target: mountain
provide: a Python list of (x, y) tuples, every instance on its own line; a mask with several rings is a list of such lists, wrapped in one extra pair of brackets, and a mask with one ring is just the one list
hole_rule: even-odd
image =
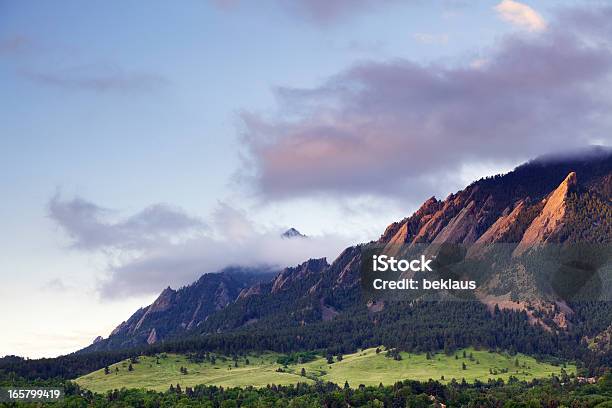
[(282, 234), (281, 235), (282, 238), (290, 239), (293, 238), (306, 238), (307, 236), (303, 234), (296, 229), (292, 227), (291, 227)]
[(196, 328), (212, 314), (221, 310), (236, 300), (241, 292), (262, 282), (269, 281), (271, 277), (275, 276), (275, 272), (268, 268), (251, 268), (229, 267), (220, 272), (205, 274), (191, 285), (176, 290), (166, 287), (152, 304), (138, 310), (127, 320), (118, 325), (110, 334), (107, 339), (97, 338), (85, 351), (126, 348), (142, 344), (153, 344), (172, 336), (176, 336)]
[[(166, 289), (152, 305), (138, 311), (106, 340), (89, 347), (97, 350), (118, 348), (130, 344), (143, 344), (174, 336), (192, 336), (194, 344), (229, 347), (231, 337), (240, 344), (246, 341), (263, 349), (285, 350), (330, 347), (342, 350), (381, 344), (396, 344), (407, 349), (430, 350), (476, 343), (490, 347), (511, 348), (522, 351), (554, 354), (559, 352), (575, 353), (578, 348), (573, 339), (592, 338), (612, 324), (610, 312), (603, 303), (592, 306), (574, 305), (555, 288), (556, 281), (545, 281), (522, 260), (531, 250), (544, 244), (593, 243), (611, 244), (612, 237), (612, 150), (596, 148), (571, 155), (539, 158), (518, 167), (510, 173), (481, 179), (442, 200), (431, 197), (413, 214), (388, 226), (378, 240), (347, 248), (330, 264), (324, 259), (311, 259), (297, 266), (284, 269), (268, 280), (261, 279), (250, 284), (245, 280), (231, 286), (225, 282), (225, 295), (219, 296), (220, 276), (206, 275), (192, 286), (202, 285), (201, 280), (215, 280), (206, 291), (186, 288), (184, 293)], [(439, 247), (446, 245), (459, 245), (468, 248), (465, 257), (475, 259), (498, 245), (509, 248), (507, 264), (500, 262), (494, 274), (485, 279), (473, 302), (454, 302), (451, 309), (443, 302), (391, 302), (365, 297), (361, 289), (360, 274), (362, 251), (370, 246), (380, 247), (387, 251), (410, 246)], [(574, 265), (572, 271), (582, 272), (584, 265)], [(197, 296), (186, 295), (197, 291)]]

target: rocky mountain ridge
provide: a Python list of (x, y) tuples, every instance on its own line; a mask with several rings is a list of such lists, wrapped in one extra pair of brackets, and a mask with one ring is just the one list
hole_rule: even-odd
[(153, 344), (161, 340), (195, 329), (206, 320), (208, 316), (223, 309), (236, 300), (242, 291), (269, 280), (276, 275), (276, 271), (267, 267), (255, 268), (229, 267), (220, 272), (206, 274), (192, 284), (176, 290), (169, 287), (165, 288), (151, 305), (139, 309), (127, 320), (118, 325), (110, 334), (107, 339), (97, 338), (95, 342), (85, 350), (93, 350), (105, 348), (119, 348), (142, 344)]
[[(391, 248), (403, 245), (458, 244), (481, 248), (496, 244), (511, 245), (516, 256), (520, 256), (528, 249), (543, 243), (579, 242), (586, 240), (608, 243), (612, 242), (612, 151), (599, 147), (573, 156), (540, 158), (520, 166), (509, 173), (479, 180), (441, 201), (432, 196), (412, 215), (389, 225), (378, 240), (370, 243)], [(378, 314), (385, 310), (385, 303), (374, 299), (362, 299), (360, 290), (361, 244), (346, 249), (329, 265), (325, 259), (311, 259), (295, 267), (284, 269), (272, 278), (229, 289), (216, 286), (207, 299), (189, 299), (188, 311), (180, 320), (181, 328), (163, 334), (148, 316), (155, 315), (161, 323), (166, 309), (175, 302), (179, 292), (167, 288), (149, 308), (139, 310), (126, 322), (122, 323), (110, 338), (91, 346), (95, 349), (112, 348), (110, 339), (127, 339), (132, 344), (157, 341), (171, 334), (189, 333), (194, 334), (221, 333), (259, 325), (306, 325), (329, 321), (365, 309), (376, 323)], [(533, 292), (525, 293), (525, 285), (532, 285), (535, 279), (523, 268), (515, 268), (495, 275), (478, 297), (483, 303), (504, 308), (527, 311), (533, 323), (545, 325), (549, 330), (563, 329), (570, 311), (564, 303), (552, 298), (540, 304), (533, 302)], [(205, 311), (200, 311), (202, 302), (206, 303)], [(544, 314), (550, 317), (544, 324)]]

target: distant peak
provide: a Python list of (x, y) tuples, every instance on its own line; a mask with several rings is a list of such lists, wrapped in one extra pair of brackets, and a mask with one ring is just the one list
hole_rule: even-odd
[(288, 238), (286, 239), (295, 238), (306, 238), (307, 236), (301, 233), (296, 229), (292, 227), (281, 234), (282, 239), (283, 238)]

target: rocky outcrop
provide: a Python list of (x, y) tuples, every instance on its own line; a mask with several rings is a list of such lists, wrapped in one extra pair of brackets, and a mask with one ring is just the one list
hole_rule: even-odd
[(475, 243), (478, 246), (501, 242), (512, 242), (517, 238), (511, 234), (512, 230), (516, 227), (519, 222), (519, 217), (526, 211), (528, 200), (524, 200), (520, 200), (508, 214), (508, 207), (491, 227), (482, 234)]
[(415, 233), (421, 229), (423, 225), (427, 223), (436, 212), (440, 209), (441, 203), (433, 196), (432, 196), (422, 204), (422, 206), (411, 216), (401, 221), (390, 224), (380, 238), (378, 242), (394, 245), (401, 245), (408, 242), (414, 238)]
[(149, 344), (153, 344), (157, 342), (157, 336), (155, 328), (152, 328), (148, 337), (146, 341), (148, 345)]
[(271, 293), (278, 293), (288, 286), (289, 286), (294, 282), (303, 279), (312, 274), (320, 274), (323, 270), (329, 266), (325, 258), (318, 259), (311, 259), (301, 264), (296, 267), (286, 268), (280, 273), (277, 276), (274, 280), (272, 286)]
[(577, 177), (575, 172), (570, 172), (559, 186), (546, 198), (544, 207), (539, 215), (533, 221), (524, 233), (522, 238), (514, 252), (514, 256), (520, 256), (529, 249), (546, 242), (558, 232), (561, 230), (562, 222), (566, 212), (566, 200), (570, 191), (576, 187), (577, 183)]
[(474, 242), (477, 238), (477, 224), (475, 211), (476, 205), (474, 201), (470, 201), (467, 206), (461, 209), (457, 215), (450, 220), (447, 224), (433, 240), (433, 244), (452, 243), (462, 243), (469, 244)]
[(258, 284), (252, 286), (248, 288), (243, 289), (238, 296), (237, 299), (238, 300), (249, 298), (249, 297), (263, 294), (269, 292), (269, 286), (266, 284), (262, 283), (258, 283)]
[(129, 327), (129, 333), (133, 333), (139, 330), (143, 325), (147, 318), (153, 314), (157, 313), (161, 313), (167, 310), (172, 306), (176, 292), (168, 286), (149, 307), (148, 307), (143, 315), (134, 327)]

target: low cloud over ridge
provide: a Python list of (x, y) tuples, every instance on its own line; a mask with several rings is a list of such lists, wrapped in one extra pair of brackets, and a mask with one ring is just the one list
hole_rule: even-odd
[(453, 180), (464, 166), (484, 161), (517, 162), (559, 149), (565, 150), (591, 143), (610, 144), (611, 124), (607, 117), (612, 101), (605, 91), (611, 87), (612, 59), (610, 32), (612, 7), (590, 11), (572, 10), (563, 12), (540, 34), (515, 33), (500, 40), (482, 63), (462, 66), (437, 64), (423, 65), (407, 59), (357, 64), (330, 78), (321, 85), (310, 89), (281, 88), (276, 91), (281, 110), (277, 115), (265, 117), (252, 112), (243, 113), (244, 134), (249, 162), (248, 171), (260, 193), (268, 199), (282, 199), (319, 193), (340, 194), (383, 194), (397, 197), (422, 196), (427, 188), (431, 189), (431, 180)]
[(281, 238), (282, 228), (266, 229), (250, 220), (246, 214), (225, 203), (219, 204), (206, 223), (199, 218), (189, 215), (177, 208), (161, 204), (152, 205), (127, 217), (117, 217), (117, 212), (105, 208), (79, 197), (65, 201), (56, 195), (49, 201), (48, 210), (50, 218), (61, 227), (70, 239), (71, 248), (101, 255), (106, 261), (107, 267), (98, 287), (101, 297), (105, 299), (156, 293), (168, 285), (177, 287), (191, 283), (204, 273), (215, 272), (229, 266), (264, 266), (279, 267), (292, 266), (312, 257), (335, 256), (351, 242), (345, 237), (327, 235), (298, 240)]

